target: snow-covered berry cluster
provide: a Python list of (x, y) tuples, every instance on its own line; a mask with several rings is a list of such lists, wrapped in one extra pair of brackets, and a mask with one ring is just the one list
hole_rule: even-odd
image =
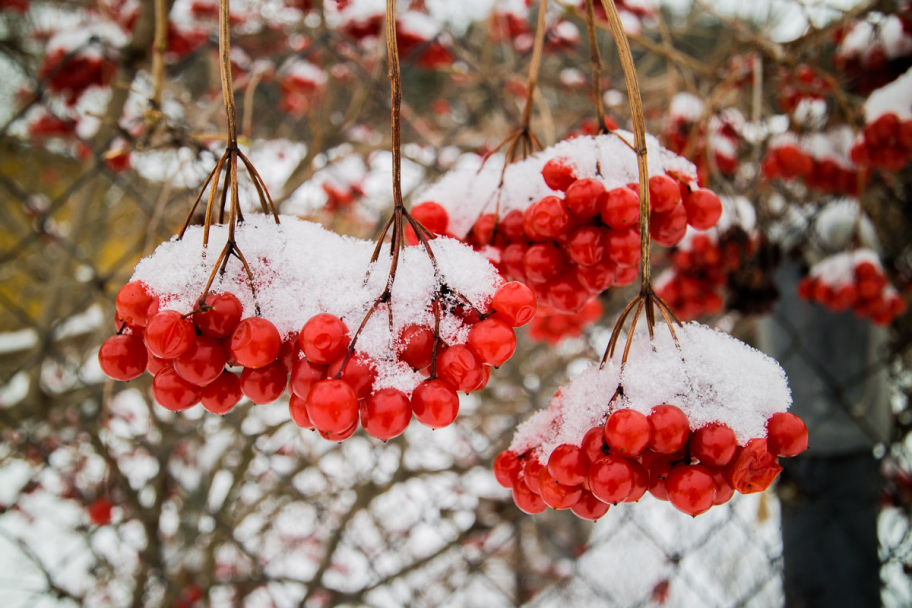
[(859, 140), (851, 151), (852, 160), (860, 166), (882, 169), (886, 171), (898, 171), (904, 168), (912, 158), (912, 68), (893, 82), (871, 93), (865, 104), (866, 125)]

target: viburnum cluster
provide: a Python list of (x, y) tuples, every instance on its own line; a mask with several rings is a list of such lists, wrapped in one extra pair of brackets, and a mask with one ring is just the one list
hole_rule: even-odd
[[(507, 166), (500, 184), (500, 168), (452, 172), (422, 194), (424, 208), (414, 210), (424, 218), (434, 213), (437, 227), (459, 237), (497, 262), (503, 276), (528, 283), (542, 303), (561, 313), (577, 313), (594, 297), (612, 285), (628, 285), (636, 279), (640, 257), (639, 202), (635, 154), (620, 135), (609, 134), (591, 137), (582, 136), (558, 144), (530, 158)], [(682, 240), (688, 225), (704, 230), (713, 227), (722, 213), (721, 201), (712, 191), (695, 186), (693, 165), (656, 144), (651, 158), (656, 170), (648, 182), (651, 202), (650, 231), (653, 241), (671, 247)], [(472, 211), (479, 213), (466, 222), (466, 214)], [(463, 203), (467, 198), (476, 201), (474, 205)]]
[(704, 119), (705, 104), (701, 98), (689, 93), (678, 93), (673, 97), (669, 109), (669, 115), (664, 128), (665, 140), (670, 150), (694, 160), (700, 183), (706, 183), (712, 170), (728, 176), (736, 174), (739, 166), (738, 151), (740, 132), (745, 122), (743, 116), (737, 109), (730, 109), (712, 116), (708, 121)]
[(862, 248), (829, 256), (812, 266), (807, 276), (798, 283), (798, 293), (801, 298), (816, 303), (834, 312), (852, 311), (857, 317), (870, 320), (877, 325), (888, 326), (895, 317), (904, 313), (906, 309), (906, 303), (886, 277), (877, 254), (872, 250)]
[(912, 107), (909, 102), (912, 97), (912, 68), (904, 74), (889, 84), (873, 92), (865, 102), (866, 123), (859, 140), (851, 150), (851, 157), (858, 165), (890, 171), (898, 171), (904, 168), (912, 158)]
[[(128, 382), (149, 370), (154, 399), (165, 408), (180, 412), (199, 403), (211, 413), (225, 414), (245, 396), (256, 404), (272, 403), (288, 392), (291, 418), (301, 427), (318, 430), (326, 439), (340, 441), (352, 435), (360, 424), (369, 434), (385, 441), (402, 433), (413, 417), (431, 428), (445, 427), (454, 421), (459, 407), (458, 392), (471, 392), (485, 387), (492, 366), (499, 366), (512, 356), (516, 343), (514, 328), (530, 322), (536, 311), (535, 295), (522, 283), (504, 283), (489, 262), (466, 246), (451, 239), (432, 240), (433, 261), (422, 246), (402, 250), (393, 287), (386, 295), (387, 276), (378, 268), (391, 257), (381, 255), (364, 278), (373, 246), (368, 242), (342, 237), (307, 222), (284, 216), (280, 225), (260, 215), (237, 226), (237, 239), (243, 246), (251, 274), (236, 259), (227, 264), (201, 303), (210, 269), (196, 238), (203, 227), (189, 229), (183, 239), (168, 241), (137, 266), (133, 279), (117, 294), (118, 334), (105, 341), (99, 352), (100, 367), (112, 378)], [(225, 226), (212, 226), (212, 238), (227, 236)]]
[(528, 338), (534, 342), (544, 342), (554, 346), (564, 339), (579, 337), (585, 329), (591, 326), (602, 317), (603, 307), (598, 299), (592, 299), (578, 312), (569, 314), (559, 313), (546, 305), (540, 306), (528, 329)]
[(859, 184), (859, 171), (852, 148), (853, 136), (850, 127), (840, 127), (824, 132), (809, 134), (799, 138), (790, 133), (772, 138), (761, 166), (764, 176), (768, 179), (795, 180), (800, 179), (808, 188), (829, 194), (857, 195)]
[(677, 342), (668, 334), (633, 342), (626, 364), (621, 365), (620, 357), (610, 358), (604, 368), (592, 367), (556, 393), (548, 409), (538, 413), (519, 427), (510, 448), (495, 458), (494, 472), (501, 485), (512, 489), (514, 502), (526, 513), (540, 513), (547, 508), (570, 509), (582, 519), (598, 520), (615, 504), (638, 501), (647, 491), (693, 517), (729, 500), (736, 491), (746, 494), (765, 490), (782, 470), (777, 458), (794, 456), (807, 449), (807, 428), (798, 417), (786, 411), (791, 400), (784, 373), (775, 361), (725, 334), (694, 323), (677, 329)]

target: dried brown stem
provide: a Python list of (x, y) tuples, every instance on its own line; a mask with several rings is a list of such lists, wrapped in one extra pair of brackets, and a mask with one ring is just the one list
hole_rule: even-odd
[(160, 111), (162, 102), (165, 66), (164, 61), (164, 56), (167, 50), (167, 23), (168, 19), (167, 0), (155, 0), (155, 25), (154, 36), (155, 40), (153, 50), (151, 73), (153, 82), (153, 92), (151, 103), (153, 110)]
[(521, 124), (524, 130), (528, 131), (530, 123), (534, 96), (537, 85), (539, 71), (541, 62), (545, 29), (545, 21), (548, 0), (540, 0), (537, 18), (536, 34), (535, 37), (527, 84), (526, 98), (521, 121)]
[(590, 58), (592, 69), (592, 80), (591, 84), (593, 100), (595, 107), (598, 125), (598, 133), (606, 133), (604, 108), (601, 90), (601, 60), (598, 45), (593, 5), (593, 0), (586, 0), (586, 15), (587, 31), (590, 50)]
[(237, 147), (237, 130), (235, 104), (230, 57), (230, 32), (229, 9), (230, 0), (219, 0), (219, 50), (221, 83), (228, 127), (229, 141), (230, 147)]

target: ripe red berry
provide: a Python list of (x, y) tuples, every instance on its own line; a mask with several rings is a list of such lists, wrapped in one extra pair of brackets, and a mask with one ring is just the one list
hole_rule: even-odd
[(271, 363), (277, 358), (281, 349), (281, 339), (277, 329), (270, 321), (259, 317), (252, 317), (243, 320), (238, 324), (231, 336), (229, 344), (230, 354), (237, 363), (245, 367), (252, 368), (262, 367)]
[(153, 377), (152, 390), (155, 401), (167, 409), (174, 411), (183, 411), (197, 404), (201, 398), (201, 388), (181, 378), (172, 368), (168, 366)]
[(608, 418), (605, 425), (605, 438), (613, 453), (627, 457), (635, 457), (643, 452), (650, 440), (651, 428), (646, 416), (632, 409), (623, 409), (613, 412)]
[[(447, 211), (438, 203), (427, 201), (414, 206), (411, 211), (411, 215), (415, 219), (431, 233), (437, 235), (443, 235), (447, 233), (449, 219)], [(411, 226), (407, 225), (405, 230), (406, 234), (406, 240), (409, 245), (414, 245), (418, 243), (417, 237)]]
[(121, 381), (130, 381), (140, 376), (145, 371), (148, 360), (147, 350), (141, 339), (132, 335), (123, 334), (110, 337), (103, 342), (99, 350), (98, 358), (102, 371), (110, 378)]
[(565, 196), (565, 203), (570, 213), (579, 218), (591, 218), (599, 214), (599, 197), (605, 193), (605, 188), (603, 184), (597, 180), (586, 178), (577, 180), (570, 185), (567, 190)]
[(530, 238), (539, 235), (550, 238), (558, 237), (567, 231), (571, 223), (571, 218), (563, 200), (555, 196), (546, 196), (531, 206), (528, 211), (529, 217), (528, 224), (534, 231)]
[(532, 492), (536, 494), (540, 494), (540, 486), (539, 482), (541, 470), (545, 467), (539, 460), (537, 455), (530, 455), (526, 460), (526, 462), (523, 468), (523, 477), (525, 483)]
[(294, 394), (292, 394), (289, 400), (289, 408), (290, 416), (295, 423), (295, 424), (304, 429), (311, 430), (315, 428), (307, 413), (306, 405), (306, 401)]
[(113, 505), (107, 498), (96, 498), (87, 508), (89, 518), (92, 523), (97, 526), (103, 526), (109, 524), (112, 519), (112, 511)]
[(517, 507), (522, 511), (528, 514), (535, 514), (543, 512), (547, 506), (541, 497), (530, 489), (521, 476), (513, 487), (513, 500)]
[(631, 470), (633, 483), (631, 491), (629, 495), (623, 502), (637, 502), (646, 492), (649, 487), (649, 472), (643, 465), (635, 460), (628, 459), (627, 462)]
[(581, 495), (577, 503), (571, 507), (571, 511), (583, 520), (596, 521), (605, 515), (610, 508), (609, 504), (605, 503), (597, 498), (590, 492), (584, 490)]
[(147, 363), (146, 370), (153, 376), (159, 373), (162, 369), (172, 366), (172, 361), (163, 359), (152, 354), (146, 346), (147, 356)]
[(574, 486), (582, 484), (587, 477), (590, 464), (586, 456), (579, 447), (569, 444), (561, 444), (552, 451), (547, 466), (552, 477), (561, 484), (567, 486)]
[(603, 222), (611, 228), (617, 230), (628, 229), (637, 226), (639, 219), (639, 198), (637, 192), (625, 187), (610, 190), (599, 198), (599, 210)]
[(407, 396), (399, 390), (392, 388), (384, 388), (367, 397), (365, 407), (362, 411), (361, 423), (367, 433), (375, 438), (386, 441), (400, 435), (407, 428), (412, 416), (412, 409), (411, 404)]
[(332, 362), (344, 355), (350, 340), (348, 329), (344, 323), (336, 316), (326, 313), (322, 313), (313, 317), (305, 323), (300, 333), (300, 343), (306, 357), (314, 363), (327, 364)]
[(203, 388), (201, 392), (201, 403), (204, 409), (213, 414), (224, 415), (234, 407), (240, 400), (242, 395), (240, 378), (232, 372), (225, 370), (218, 377)]
[(513, 329), (505, 323), (495, 318), (489, 318), (474, 325), (468, 335), (467, 343), (481, 359), (485, 364), (498, 367), (507, 361), (514, 353), (516, 346), (516, 338)]
[(240, 376), (241, 388), (244, 395), (257, 405), (262, 405), (274, 402), (283, 394), (287, 386), (288, 376), (281, 362), (275, 361), (270, 364), (257, 369), (245, 368)]
[(553, 158), (546, 163), (542, 170), (542, 176), (546, 184), (550, 188), (554, 190), (566, 191), (576, 180), (575, 172), (568, 159), (562, 158)]
[(302, 359), (297, 362), (292, 370), (290, 378), (289, 386), (294, 394), (305, 401), (313, 385), (327, 377), (328, 366), (312, 363), (305, 359)]
[(559, 483), (550, 473), (548, 467), (544, 467), (539, 473), (539, 494), (546, 504), (556, 510), (562, 510), (569, 509), (578, 502), (582, 494), (582, 488), (577, 485), (567, 485)]
[(431, 428), (442, 428), (451, 424), (457, 416), (459, 407), (459, 399), (456, 391), (453, 386), (439, 379), (433, 379), (422, 382), (414, 391), (411, 398), (413, 414), (418, 421)]
[(600, 458), (607, 455), (607, 444), (605, 441), (603, 426), (596, 426), (589, 429), (583, 437), (580, 448), (585, 456), (588, 462), (591, 463)]
[(496, 317), (504, 321), (512, 327), (524, 326), (532, 320), (535, 315), (537, 308), (536, 298), (531, 289), (523, 283), (517, 281), (505, 283), (494, 294), (491, 307), (496, 311)]
[(483, 246), (491, 244), (494, 234), (494, 230), (496, 223), (496, 216), (492, 213), (490, 214), (485, 214), (479, 217), (472, 228), (471, 233), (467, 240), (471, 240), (472, 244), (476, 246)]
[(690, 439), (690, 447), (691, 455), (699, 460), (701, 464), (712, 466), (724, 466), (728, 464), (734, 455), (738, 446), (735, 434), (728, 426), (720, 423), (712, 423), (694, 431)]
[(635, 229), (627, 229), (625, 230), (613, 230), (608, 233), (607, 246), (607, 256), (609, 260), (618, 266), (627, 267), (635, 267), (638, 263), (641, 257), (639, 232)]
[(673, 405), (664, 404), (653, 407), (647, 419), (650, 426), (650, 433), (649, 448), (656, 453), (669, 454), (679, 451), (685, 445), (690, 433), (688, 420), (683, 411)]
[[(654, 497), (660, 500), (666, 501), (668, 500), (665, 482), (671, 468), (671, 456), (664, 455), (655, 458), (649, 463), (647, 468), (649, 476), (649, 481), (648, 490)], [(645, 463), (645, 454), (644, 456), (644, 465)]]
[(567, 253), (570, 259), (581, 266), (591, 266), (600, 262), (604, 259), (606, 252), (607, 234), (604, 229), (591, 225), (585, 225), (575, 229), (570, 233), (565, 246)]
[(172, 365), (177, 373), (184, 379), (199, 386), (205, 386), (220, 376), (224, 369), (226, 361), (225, 353), (222, 343), (216, 339), (205, 336), (196, 336), (190, 349), (173, 361)]
[[(367, 355), (361, 352), (355, 352), (349, 359), (340, 377), (344, 381), (350, 385), (355, 392), (358, 399), (364, 399), (369, 396), (374, 382), (377, 376), (376, 367)], [(327, 377), (332, 378), (338, 377), (346, 355), (342, 356), (330, 365), (327, 372)]]
[(338, 433), (348, 430), (351, 425), (357, 422), (359, 415), (359, 407), (355, 392), (347, 383), (338, 379), (327, 379), (316, 383), (311, 389), (306, 399), (307, 412), (310, 419), (318, 430), (333, 433)]
[(599, 293), (611, 286), (615, 279), (615, 266), (610, 260), (604, 261), (588, 267), (579, 266), (576, 270), (576, 277), (580, 284), (591, 293)]
[(677, 509), (692, 516), (696, 516), (709, 510), (713, 505), (715, 498), (715, 485), (712, 474), (706, 467), (699, 465), (686, 465), (680, 464), (673, 467), (666, 478), (665, 483), (668, 499)]
[(686, 211), (687, 223), (699, 230), (707, 230), (716, 225), (722, 213), (722, 204), (718, 196), (710, 190), (706, 189), (697, 189), (693, 191), (684, 199), (683, 204)]
[(317, 429), (321, 436), (328, 441), (340, 442), (352, 436), (358, 428), (358, 420), (356, 419), (350, 426), (342, 431), (334, 432), (336, 431), (326, 431)]
[(130, 326), (145, 327), (151, 313), (155, 314), (157, 310), (158, 299), (149, 293), (147, 286), (139, 281), (132, 281), (121, 288), (116, 297), (115, 303), (117, 316)]
[(230, 292), (206, 295), (205, 303), (210, 309), (193, 315), (193, 322), (202, 334), (214, 338), (220, 339), (228, 337), (234, 330), (241, 319), (242, 313), (242, 307), (240, 301)]
[(589, 468), (588, 475), (588, 482), (590, 490), (599, 500), (609, 504), (616, 504), (625, 500), (630, 494), (633, 488), (633, 473), (627, 459), (609, 455), (594, 461)]
[(429, 366), (432, 362), (434, 335), (431, 329), (415, 325), (406, 325), (399, 335), (399, 359), (414, 369), (422, 369)]
[(653, 213), (651, 217), (650, 234), (656, 243), (663, 246), (670, 247), (679, 243), (684, 237), (686, 233), (687, 223), (687, 213), (685, 209), (681, 204), (673, 208), (668, 213)]
[(476, 389), (484, 379), (483, 363), (468, 346), (457, 344), (438, 352), (436, 364), (436, 372), (439, 377), (457, 390), (468, 393)]
[(164, 359), (173, 359), (182, 355), (193, 345), (195, 336), (195, 329), (193, 324), (189, 319), (183, 318), (181, 314), (172, 310), (166, 310), (158, 313), (149, 319), (144, 335), (146, 345), (153, 354)]
[(777, 456), (792, 457), (804, 452), (808, 447), (808, 431), (804, 422), (797, 416), (789, 412), (780, 412), (771, 416), (767, 422), (767, 446), (770, 453)]
[(286, 372), (290, 374), (298, 360), (302, 360), (302, 351), (300, 345), (298, 332), (295, 332), (282, 341), (278, 358)]
[(706, 467), (712, 474), (716, 489), (715, 496), (713, 503), (715, 505), (725, 504), (733, 497), (735, 490), (731, 483), (726, 476), (724, 467)]
[(768, 451), (766, 438), (756, 438), (749, 441), (747, 445), (737, 451), (734, 457), (726, 467), (725, 473), (732, 486), (743, 494), (765, 491), (782, 470), (777, 458)]
[(505, 488), (512, 488), (515, 484), (518, 477), (523, 468), (523, 464), (514, 452), (507, 450), (498, 454), (493, 463), (493, 471), (496, 479), (501, 486)]
[(514, 209), (502, 217), (498, 228), (500, 233), (510, 242), (524, 241), (526, 239), (523, 226), (523, 212), (519, 210)]
[(655, 175), (649, 178), (649, 184), (650, 206), (652, 213), (665, 213), (669, 212), (677, 206), (681, 201), (681, 192), (676, 180), (666, 175)]

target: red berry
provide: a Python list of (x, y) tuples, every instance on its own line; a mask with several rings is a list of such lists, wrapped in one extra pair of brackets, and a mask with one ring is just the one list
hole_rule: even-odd
[(608, 233), (607, 246), (607, 255), (609, 260), (618, 266), (627, 267), (634, 267), (638, 264), (641, 255), (640, 246), (640, 239), (638, 230), (634, 229), (628, 229), (626, 230), (613, 230)]
[(715, 485), (712, 474), (706, 467), (699, 465), (686, 465), (680, 464), (673, 467), (666, 478), (665, 483), (668, 499), (677, 509), (692, 516), (696, 516), (709, 510), (713, 505), (715, 498)]
[(686, 233), (687, 223), (687, 213), (683, 205), (678, 205), (670, 211), (666, 213), (653, 213), (651, 217), (650, 234), (656, 243), (663, 246), (670, 247), (679, 243), (684, 237)]
[(738, 446), (735, 434), (728, 426), (720, 423), (712, 423), (694, 431), (690, 439), (690, 447), (691, 455), (699, 460), (701, 464), (712, 466), (724, 466), (728, 464), (734, 455)]
[(544, 466), (539, 460), (537, 455), (531, 455), (527, 459), (523, 469), (523, 477), (525, 483), (532, 492), (536, 494), (540, 494), (540, 483), (539, 485), (540, 474)]
[(468, 335), (467, 343), (481, 359), (485, 364), (498, 367), (507, 361), (514, 353), (516, 346), (515, 334), (512, 328), (505, 323), (495, 318), (489, 318), (474, 325)]
[(575, 172), (568, 159), (562, 158), (553, 158), (546, 163), (542, 170), (542, 177), (549, 188), (555, 190), (566, 191), (576, 180)]
[(432, 329), (415, 325), (406, 325), (399, 335), (399, 359), (414, 369), (422, 369), (431, 365), (433, 352), (434, 336)]
[(140, 376), (145, 371), (148, 360), (147, 350), (141, 339), (132, 335), (123, 334), (110, 337), (104, 341), (99, 350), (98, 358), (102, 371), (110, 378), (121, 381), (130, 381)]
[(495, 459), (493, 465), (493, 471), (496, 479), (501, 486), (505, 488), (512, 488), (515, 484), (518, 477), (523, 468), (523, 464), (514, 452), (507, 450), (498, 455)]
[(623, 502), (637, 502), (646, 492), (649, 487), (649, 473), (645, 467), (635, 460), (626, 460), (630, 467), (632, 474), (633, 485), (629, 495)]
[(540, 496), (532, 491), (521, 477), (513, 487), (513, 500), (517, 507), (522, 511), (528, 514), (535, 514), (543, 512), (547, 506)]
[(570, 233), (565, 246), (567, 253), (571, 260), (582, 266), (591, 266), (602, 261), (606, 253), (607, 235), (604, 229), (591, 225), (586, 225), (575, 229)]
[(555, 196), (546, 196), (531, 206), (528, 211), (529, 217), (528, 224), (534, 232), (527, 236), (534, 237), (538, 235), (550, 238), (554, 238), (565, 233), (570, 225), (571, 219), (563, 200)]
[(306, 401), (294, 394), (292, 394), (289, 400), (289, 409), (290, 415), (295, 424), (304, 429), (311, 430), (315, 428), (307, 413), (306, 405)]
[[(369, 357), (364, 353), (356, 352), (349, 359), (340, 377), (344, 381), (350, 385), (355, 392), (358, 399), (364, 399), (369, 396), (377, 374), (375, 366)], [(338, 377), (345, 357), (344, 355), (329, 366), (327, 377), (332, 378)]]
[(392, 388), (384, 388), (366, 398), (366, 406), (362, 412), (361, 424), (369, 435), (381, 440), (386, 441), (400, 435), (407, 428), (412, 416), (412, 408), (408, 397), (399, 390)]
[(778, 463), (777, 457), (768, 451), (766, 438), (756, 438), (749, 441), (747, 445), (738, 449), (735, 456), (726, 467), (726, 476), (734, 488), (743, 494), (765, 491), (783, 469)]
[(559, 275), (566, 265), (566, 259), (564, 253), (556, 246), (550, 243), (535, 244), (528, 248), (524, 256), (524, 275), (530, 281), (536, 283), (544, 283)]
[(252, 368), (262, 367), (276, 360), (281, 349), (281, 339), (277, 329), (270, 321), (259, 317), (252, 317), (243, 320), (238, 324), (231, 336), (229, 346), (231, 356), (239, 364), (245, 367)]
[(189, 350), (173, 361), (173, 366), (176, 372), (184, 379), (199, 386), (205, 386), (219, 377), (224, 370), (226, 359), (224, 349), (220, 341), (206, 336), (197, 336)]
[(804, 422), (797, 416), (789, 412), (779, 412), (770, 417), (767, 422), (767, 448), (771, 454), (786, 457), (793, 457), (805, 451), (808, 447), (808, 431)]
[(578, 280), (575, 272), (566, 272), (552, 281), (546, 288), (548, 304), (558, 312), (566, 314), (573, 314), (579, 312), (591, 298), (591, 294)]
[(436, 372), (439, 377), (457, 390), (468, 393), (476, 389), (484, 379), (483, 363), (474, 353), (471, 349), (464, 345), (458, 344), (438, 352), (436, 364)]
[(197, 404), (201, 397), (201, 388), (181, 378), (172, 368), (168, 367), (160, 371), (153, 379), (152, 390), (155, 401), (167, 409), (174, 411), (183, 411)]
[(213, 414), (224, 415), (234, 407), (240, 400), (242, 395), (240, 378), (232, 372), (225, 370), (218, 377), (203, 388), (201, 392), (201, 403), (204, 409)]
[(348, 347), (350, 339), (348, 328), (338, 317), (327, 313), (322, 313), (313, 317), (305, 323), (300, 333), (300, 343), (306, 357), (314, 363), (327, 364), (332, 362), (344, 355)]
[(150, 315), (150, 307), (153, 315), (157, 310), (158, 299), (149, 293), (147, 286), (139, 281), (132, 281), (121, 288), (116, 297), (115, 304), (118, 317), (130, 326), (145, 327)]
[(268, 365), (257, 369), (245, 368), (240, 377), (242, 393), (258, 406), (274, 402), (284, 393), (288, 380), (288, 376), (281, 362), (275, 361)]
[(537, 308), (535, 295), (528, 286), (520, 282), (508, 282), (500, 287), (494, 294), (491, 306), (496, 313), (496, 317), (504, 321), (512, 327), (520, 327), (530, 322), (535, 315)]
[[(662, 455), (650, 461), (647, 468), (649, 476), (648, 490), (654, 497), (660, 500), (667, 501), (668, 500), (665, 482), (671, 468), (671, 457), (666, 455)], [(644, 465), (646, 463), (644, 454)]]
[(163, 359), (152, 354), (146, 346), (147, 356), (147, 371), (153, 376), (159, 373), (162, 369), (172, 366), (172, 361)]
[(543, 467), (539, 474), (539, 483), (540, 495), (546, 504), (556, 510), (562, 510), (569, 509), (578, 502), (582, 494), (582, 488), (577, 485), (565, 485), (560, 483), (551, 476), (548, 467)]
[(552, 477), (561, 484), (567, 486), (581, 485), (588, 475), (589, 462), (586, 456), (579, 447), (569, 444), (561, 444), (554, 449), (549, 459), (547, 467)]
[(146, 345), (153, 354), (164, 359), (173, 359), (182, 355), (193, 345), (195, 336), (195, 329), (193, 324), (189, 319), (183, 318), (181, 314), (172, 310), (166, 310), (158, 313), (149, 319), (144, 334)]
[(627, 457), (635, 457), (642, 453), (650, 441), (651, 428), (646, 416), (632, 409), (622, 409), (614, 412), (609, 416), (605, 426), (605, 438), (613, 453)]
[(630, 494), (633, 488), (633, 472), (626, 459), (618, 456), (609, 455), (594, 461), (589, 468), (588, 475), (588, 482), (590, 490), (599, 500), (609, 504), (616, 504), (625, 500)]
[(523, 212), (519, 210), (514, 209), (501, 218), (499, 230), (509, 242), (513, 242), (522, 241), (526, 239), (523, 227)]
[(602, 221), (612, 229), (621, 230), (627, 229), (637, 226), (639, 219), (639, 198), (637, 192), (624, 187), (610, 190), (599, 198), (599, 208)]
[(722, 204), (718, 196), (710, 190), (706, 189), (696, 189), (689, 194), (684, 200), (683, 204), (686, 211), (687, 223), (699, 230), (707, 230), (716, 225), (722, 213)]
[[(431, 233), (437, 235), (443, 235), (447, 233), (449, 219), (447, 211), (438, 203), (427, 201), (414, 206), (411, 211), (411, 216), (415, 219)], [(406, 233), (406, 240), (409, 245), (414, 245), (419, 242), (413, 228), (408, 224), (405, 231)]]
[(193, 314), (193, 322), (202, 334), (214, 338), (220, 339), (228, 337), (234, 330), (241, 319), (242, 313), (242, 307), (240, 301), (231, 293), (212, 294), (206, 295), (205, 304), (211, 308), (203, 312)]
[(416, 388), (412, 395), (412, 408), (415, 418), (424, 425), (434, 429), (446, 427), (454, 421), (458, 413), (459, 405), (459, 400), (456, 390), (449, 384), (439, 379), (425, 380)]
[(342, 442), (352, 436), (358, 427), (358, 420), (356, 419), (350, 426), (342, 431), (337, 432), (333, 431), (325, 431), (317, 429), (321, 436), (328, 441)]
[(565, 203), (569, 211), (575, 216), (581, 218), (590, 218), (596, 216), (599, 212), (599, 197), (605, 193), (605, 188), (602, 183), (594, 179), (578, 179), (567, 188), (565, 196)]
[(305, 401), (313, 385), (327, 377), (328, 366), (312, 363), (305, 359), (301, 359), (294, 366), (291, 373), (289, 385), (293, 393), (301, 399)]
[(726, 476), (724, 467), (705, 467), (712, 473), (716, 490), (713, 505), (720, 505), (726, 503), (733, 497), (735, 490)]
[(653, 407), (647, 419), (650, 426), (650, 435), (649, 448), (656, 453), (669, 454), (679, 451), (686, 443), (690, 433), (688, 419), (682, 410), (672, 405), (663, 404)]
[(666, 213), (672, 211), (681, 201), (681, 192), (676, 180), (666, 175), (653, 175), (649, 180), (650, 209), (652, 213)]
[(345, 382), (338, 379), (327, 379), (314, 384), (306, 399), (307, 414), (317, 430), (333, 433), (340, 433), (348, 430), (351, 425), (357, 422), (359, 415), (359, 408), (355, 391)]
[(591, 463), (607, 454), (607, 444), (604, 437), (604, 426), (596, 426), (589, 429), (584, 436), (580, 447), (588, 462)]
[(594, 265), (586, 267), (581, 266), (576, 268), (576, 277), (580, 284), (591, 293), (599, 293), (611, 286), (615, 279), (615, 267), (613, 263), (609, 261), (604, 261)]
[(113, 505), (107, 498), (97, 498), (88, 506), (87, 510), (90, 521), (97, 526), (102, 526), (110, 523), (112, 519), (112, 511)]
[(591, 492), (583, 490), (579, 501), (570, 509), (573, 513), (582, 519), (592, 521), (596, 521), (605, 515), (610, 508), (609, 504), (603, 502), (596, 498)]
[(483, 246), (491, 244), (493, 237), (496, 220), (494, 213), (490, 214), (485, 214), (478, 218), (472, 228), (470, 238), (475, 246)]
[(278, 358), (287, 373), (291, 373), (295, 365), (302, 357), (302, 353), (299, 340), (299, 334), (297, 332), (293, 333), (282, 342)]

